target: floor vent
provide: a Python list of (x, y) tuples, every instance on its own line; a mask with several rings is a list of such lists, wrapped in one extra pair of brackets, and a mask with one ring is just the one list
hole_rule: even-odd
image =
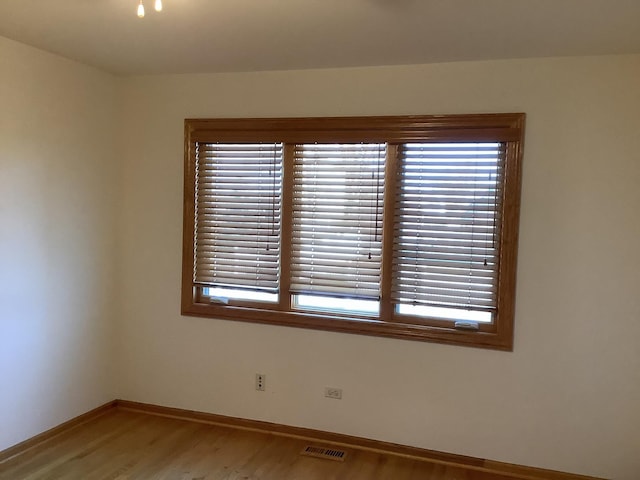
[(333, 460), (338, 461), (344, 461), (346, 456), (346, 452), (342, 450), (310, 446), (306, 446), (301, 453), (303, 455)]

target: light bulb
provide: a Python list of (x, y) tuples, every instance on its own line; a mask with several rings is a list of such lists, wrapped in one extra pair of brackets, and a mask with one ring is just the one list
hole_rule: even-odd
[(155, 10), (158, 12), (162, 11), (163, 7), (162, 4), (162, 0), (155, 0)]
[(143, 6), (142, 0), (140, 0), (140, 2), (137, 9), (137, 14), (139, 18), (143, 18), (145, 15), (144, 4)]

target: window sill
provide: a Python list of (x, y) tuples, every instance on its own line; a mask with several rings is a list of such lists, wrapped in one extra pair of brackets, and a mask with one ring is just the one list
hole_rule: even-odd
[(501, 332), (493, 325), (478, 331), (465, 331), (446, 326), (437, 326), (411, 323), (387, 322), (366, 318), (335, 316), (328, 314), (311, 314), (304, 312), (277, 311), (252, 307), (211, 305), (204, 303), (191, 303), (182, 306), (181, 315), (194, 316), (237, 321), (347, 333), (444, 344), (507, 351), (513, 351), (513, 340), (510, 332)]

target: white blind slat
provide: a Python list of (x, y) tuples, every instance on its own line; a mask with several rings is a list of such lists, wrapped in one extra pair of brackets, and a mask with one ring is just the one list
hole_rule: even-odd
[(505, 147), (499, 143), (409, 143), (399, 147), (398, 193), (395, 204), (392, 298), (395, 303), (432, 306), (457, 307), (472, 310), (495, 311), (498, 277), (497, 262), (502, 194), (501, 190)]
[(196, 148), (196, 194), (194, 283), (202, 286), (230, 288), (274, 292), (278, 291), (280, 260), (280, 233), (283, 144), (225, 144), (197, 143)]
[(302, 144), (295, 147), (292, 249), (291, 292), (299, 294), (326, 295), (354, 298), (378, 299), (380, 295), (380, 274), (382, 239), (382, 215), (383, 211), (385, 144)]

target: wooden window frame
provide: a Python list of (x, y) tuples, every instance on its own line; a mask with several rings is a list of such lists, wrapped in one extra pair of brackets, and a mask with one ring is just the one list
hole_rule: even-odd
[[(405, 339), (512, 351), (513, 347), (517, 256), (521, 179), (525, 113), (497, 113), (489, 114), (419, 116), (301, 118), (213, 119), (186, 119), (184, 138), (184, 197), (182, 289), (181, 314), (187, 315)], [(212, 304), (200, 295), (193, 282), (195, 210), (195, 146), (197, 142), (263, 142), (284, 144), (284, 163), (281, 231), (289, 232), (291, 227), (293, 188), (292, 165), (295, 143), (321, 143), (384, 142), (388, 143), (385, 179), (393, 178), (397, 165), (395, 152), (398, 144), (406, 142), (429, 142), (500, 142), (506, 145), (499, 251), (497, 313), (492, 324), (481, 324), (477, 331), (455, 329), (451, 322), (404, 316), (395, 313), (391, 300), (391, 275), (384, 273), (392, 271), (393, 224), (388, 217), (393, 215), (392, 203), (395, 199), (396, 181), (385, 182), (381, 297), (380, 314), (376, 317), (332, 314), (293, 310), (288, 288), (291, 257), (290, 235), (281, 235), (280, 302), (267, 306), (257, 302), (231, 302), (227, 305)]]

